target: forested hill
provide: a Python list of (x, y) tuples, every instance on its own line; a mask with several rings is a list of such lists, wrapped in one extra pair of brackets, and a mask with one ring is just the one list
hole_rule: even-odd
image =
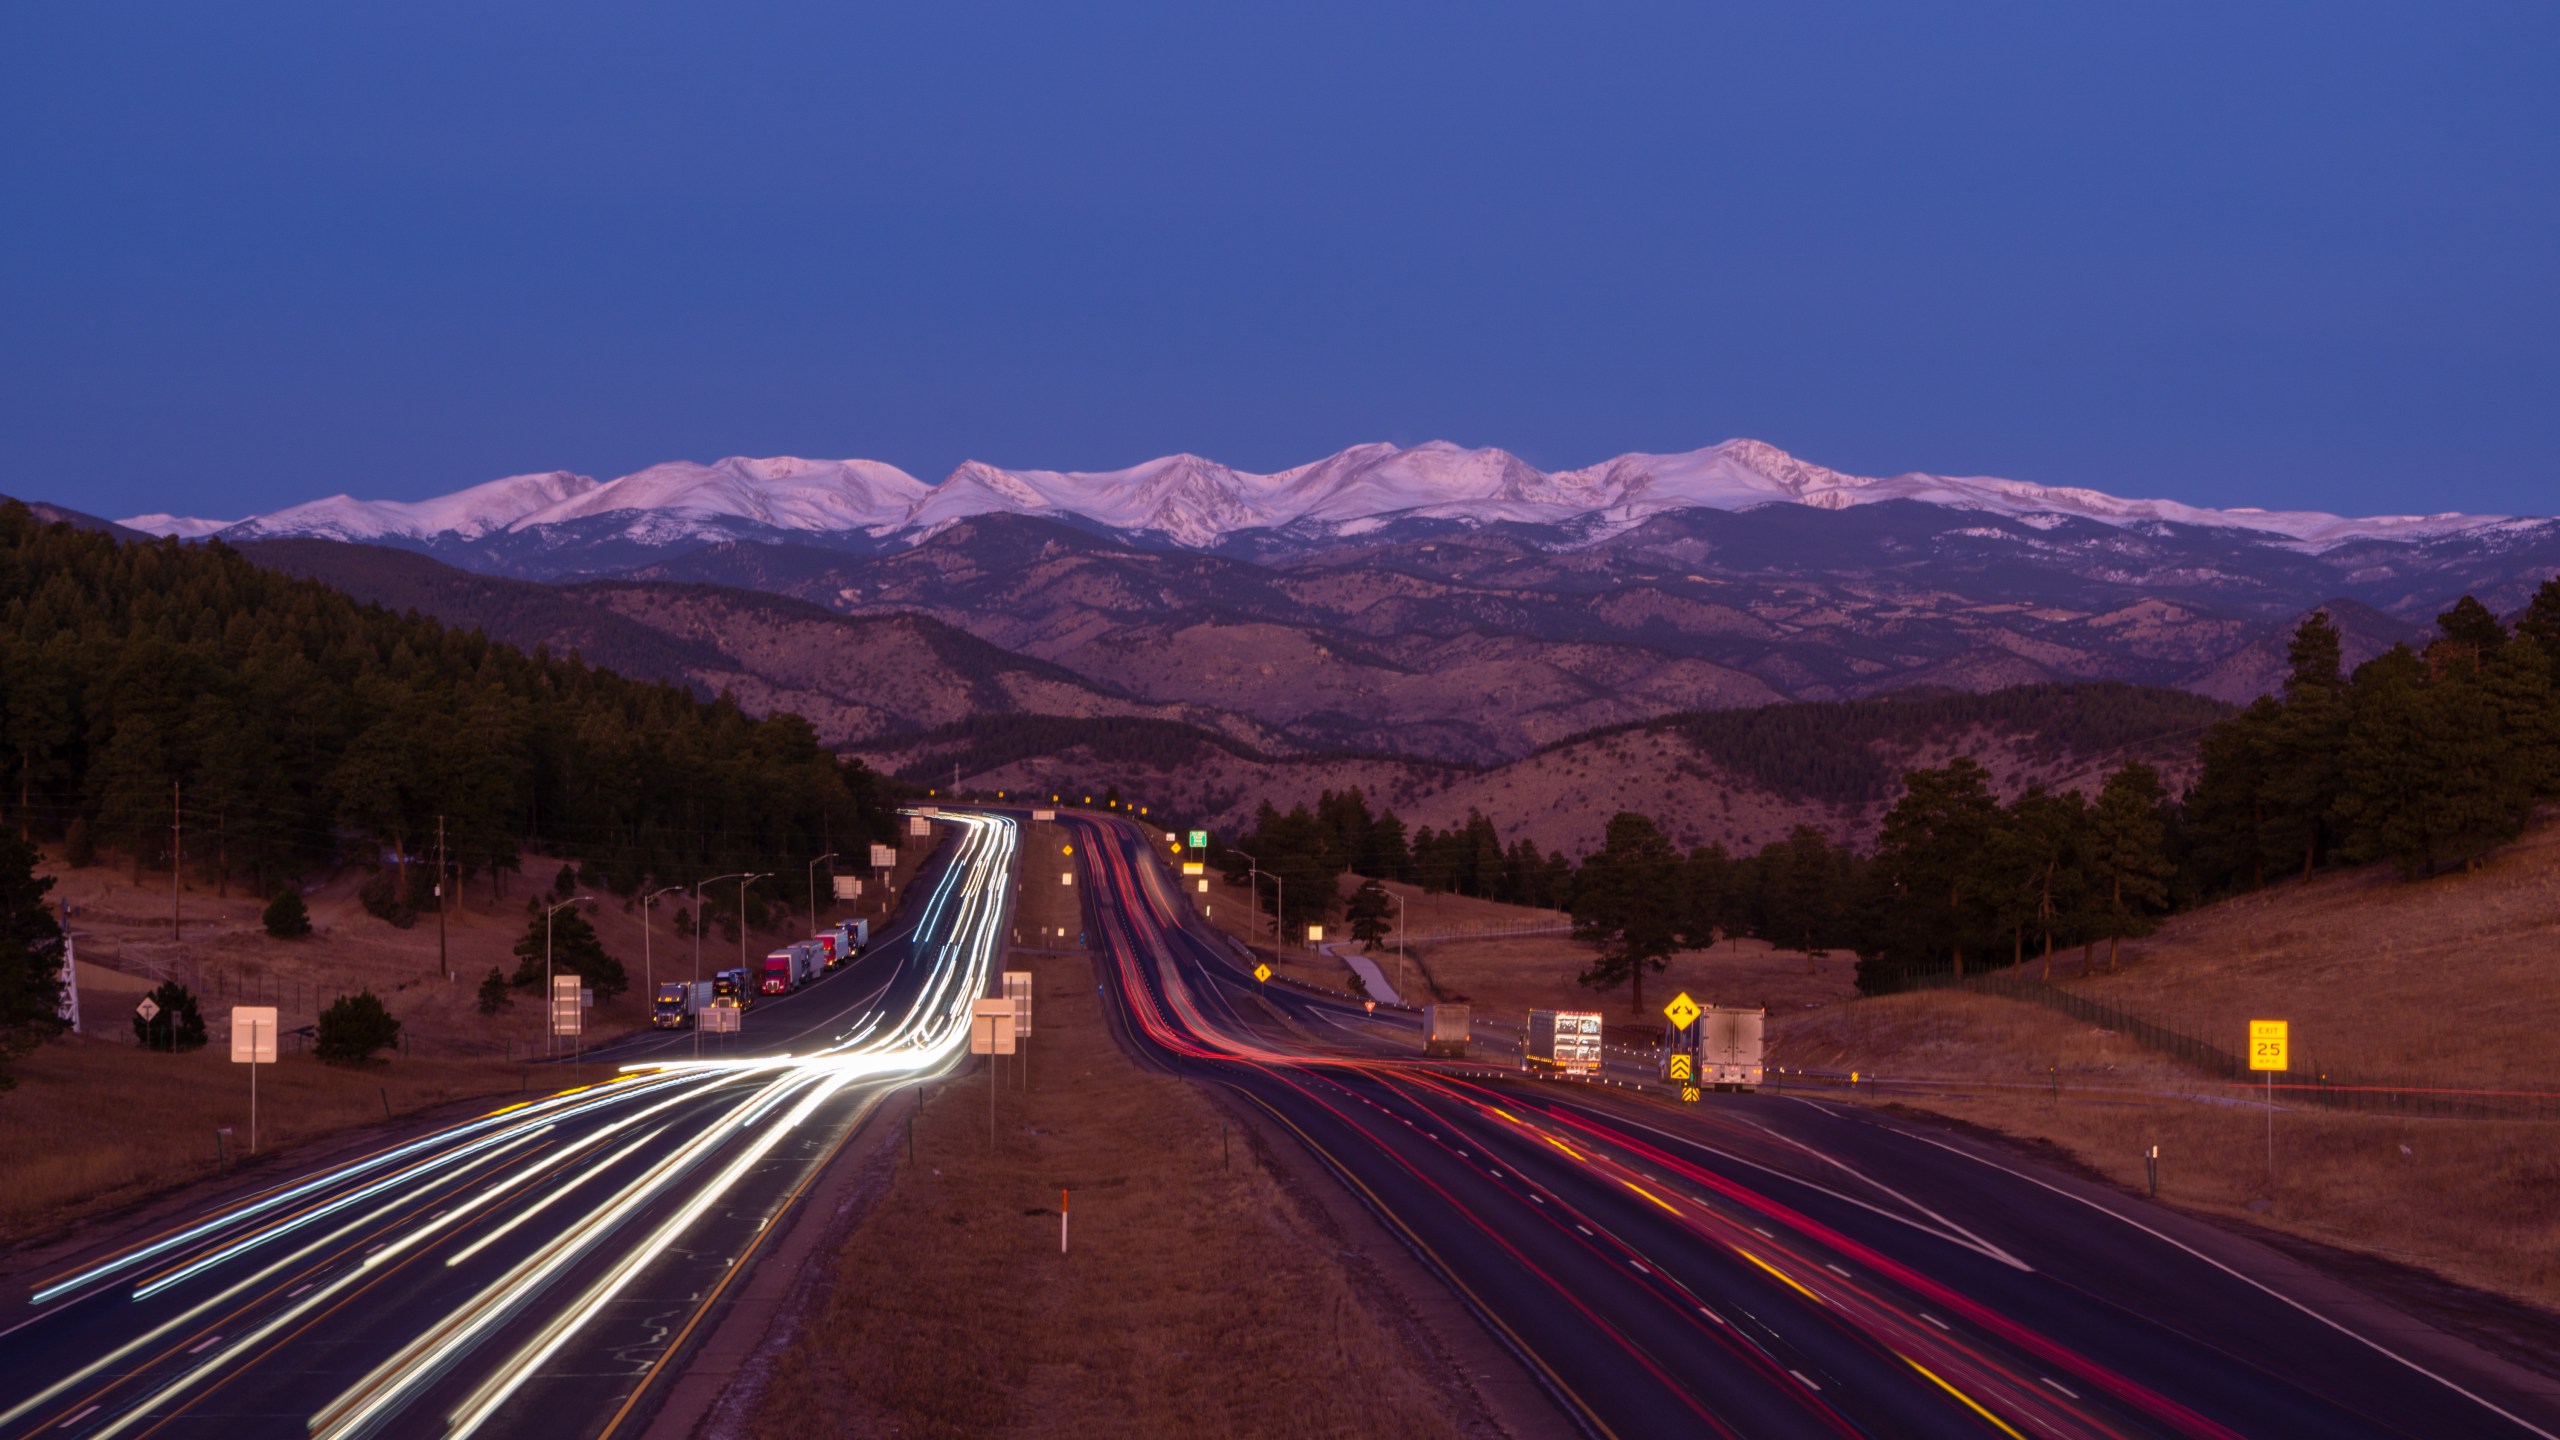
[(2209, 727), (2233, 712), (2231, 705), (2190, 692), (2117, 682), (2024, 685), (1988, 692), (1904, 693), (1853, 701), (1794, 703), (1670, 716), (1617, 730), (1675, 734), (1716, 765), (1783, 798), (1853, 808), (1890, 799), (1913, 751), (1932, 742), (1996, 735), (2015, 738), (2020, 760), (2054, 762), (2130, 757), (2166, 760), (2175, 769)]
[(327, 585), (262, 568), (223, 544), (129, 543), (37, 517), (14, 501), (0, 507), (0, 802), (12, 824), (81, 852), (104, 846), (137, 867), (165, 865), (174, 795), (190, 836), (188, 854), (260, 885), (335, 859), (426, 854), (439, 816), (465, 874), (512, 866), (524, 845), (570, 853), (597, 866), (614, 888), (765, 865), (797, 885), (802, 866), (773, 864), (891, 833), (892, 811), (869, 770), (834, 758), (798, 714), (748, 715), (735, 703), (492, 641), (478, 631), (360, 603)]

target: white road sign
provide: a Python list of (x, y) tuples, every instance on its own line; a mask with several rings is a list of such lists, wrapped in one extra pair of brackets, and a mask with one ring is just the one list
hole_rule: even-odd
[(971, 1018), (971, 1054), (1015, 1054), (1015, 1034), (1012, 1001), (1008, 999), (980, 999), (973, 1003)]
[(278, 1010), (271, 1006), (242, 1006), (231, 1009), (231, 1058), (234, 1063), (271, 1064), (277, 1062)]
[(1032, 994), (1033, 972), (1009, 970), (1001, 973), (1004, 995), (1013, 1005), (1014, 1029), (1016, 1036), (1026, 1038), (1032, 1034), (1033, 999)]
[(146, 995), (136, 1007), (136, 1014), (147, 1024), (160, 1013), (160, 1008), (153, 999)]
[(550, 1033), (559, 1036), (573, 1036), (581, 1033), (583, 1018), (579, 976), (554, 974), (550, 1013)]
[(872, 868), (884, 870), (892, 869), (897, 865), (898, 851), (894, 846), (878, 844), (870, 846), (870, 862)]

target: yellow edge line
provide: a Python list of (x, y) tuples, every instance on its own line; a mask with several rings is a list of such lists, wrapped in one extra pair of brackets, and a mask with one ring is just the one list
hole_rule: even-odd
[(1935, 1384), (1986, 1421), (2014, 1440), (2025, 1440), (2024, 1436), (1951, 1384), (1908, 1356), (1899, 1356), (1917, 1372)]
[(1826, 1303), (1820, 1296), (1792, 1278), (1747, 1250), (1736, 1247), (1735, 1253), (1803, 1295), (1817, 1303)]
[(1622, 1182), (1630, 1190), (1677, 1217), (1680, 1213), (1677, 1208), (1633, 1182)]

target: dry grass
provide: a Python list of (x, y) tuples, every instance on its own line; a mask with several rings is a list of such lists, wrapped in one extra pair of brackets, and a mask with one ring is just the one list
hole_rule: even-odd
[[(190, 883), (184, 895), (184, 947), (168, 939), (168, 875), (147, 876), (139, 889), (119, 865), (46, 869), (73, 910), (85, 1034), (46, 1045), (14, 1066), (19, 1084), (0, 1098), (0, 1239), (15, 1240), (56, 1230), (82, 1217), (215, 1172), (214, 1126), (234, 1125), (237, 1147), (248, 1137), (248, 1073), (228, 1060), (229, 1008), (234, 1003), (276, 1003), (285, 1028), (308, 1024), (336, 996), (371, 987), (403, 1025), (407, 1053), (356, 1071), (324, 1066), (292, 1049), (260, 1075), (261, 1138), (268, 1153), (339, 1130), (384, 1121), (383, 1091), (395, 1115), (523, 1086), (520, 1059), (542, 1045), (540, 1009), (524, 996), (492, 1018), (478, 1013), (475, 987), (492, 965), (513, 971), (511, 947), (525, 929), (524, 892), (548, 881), (560, 862), (529, 857), (525, 877), (501, 900), (483, 882), (468, 888), (447, 924), (453, 980), (438, 979), (436, 929), (432, 914), (405, 932), (365, 914), (354, 898), (361, 872), (340, 873), (306, 897), (315, 933), (281, 942), (263, 933), (260, 902)], [(196, 987), (211, 1041), (203, 1052), (174, 1056), (145, 1053), (131, 1039), (130, 1011), (159, 974), (175, 974)], [(640, 910), (608, 895), (591, 914), (606, 947), (627, 964), (633, 992), (589, 1015), (589, 1046), (645, 1026)], [(656, 961), (690, 974), (691, 947), (674, 939), (670, 906), (654, 914)], [(924, 841), (908, 841), (896, 879), (902, 884), (928, 850)], [(734, 964), (736, 951), (715, 935), (706, 941), (705, 963)], [(801, 928), (795, 924), (746, 939), (750, 948)], [(878, 916), (880, 896), (869, 895), (861, 912)]]
[(2207, 1035), (2226, 1050), (2241, 1051), (2249, 1018), (2288, 1018), (2296, 1055), (2321, 1068), (2435, 1085), (2560, 1088), (2551, 1036), (2560, 1032), (2560, 984), (2553, 967), (2560, 945), (2560, 826), (2545, 826), (2492, 858), (2479, 872), (2404, 884), (2387, 866), (2290, 882), (2170, 920), (2156, 936), (2126, 948), (2120, 975), (2092, 977), (2083, 987), (2094, 998)]
[[(990, 1148), (984, 1071), (939, 1087), (915, 1122), (916, 1155), (842, 1252), (830, 1295), (779, 1364), (751, 1432), (775, 1440), (869, 1432), (916, 1436), (1453, 1436), (1457, 1433), (1402, 1342), (1363, 1303), (1334, 1259), (1335, 1243), (1314, 1232), (1239, 1135), (1228, 1167), (1217, 1112), (1189, 1084), (1135, 1069), (1108, 1038), (1085, 961), (1040, 959), (1031, 1089), (998, 1092), (1000, 1141)], [(1025, 930), (1061, 922), (1056, 885), (1025, 887)], [(1057, 1253), (1060, 1189), (1072, 1190), (1073, 1251)]]
[[(1787, 1020), (1772, 1042), (1772, 1058), (1791, 1065), (1884, 1072), (1887, 1099), (2016, 1135), (2058, 1143), (2083, 1164), (2130, 1188), (2144, 1184), (2143, 1156), (2151, 1145), (2161, 1146), (2161, 1199), (2431, 1269), (2453, 1281), (2547, 1306), (2560, 1305), (2560, 1229), (2549, 1221), (2549, 1197), (2560, 1182), (2560, 1136), (2550, 1124), (2412, 1119), (2280, 1108), (2273, 1121), (2275, 1167), (2269, 1180), (2266, 1113), (2256, 1102), (2107, 1034), (2038, 1007), (1976, 995), (1934, 993), (1873, 999)], [(1897, 1075), (1977, 1078), (1982, 1085), (1908, 1090), (1892, 1082)], [(2052, 1098), (2047, 1067), (2059, 1067), (2060, 1099)]]
[[(229, 1152), (236, 1164), (249, 1138), (249, 1067), (230, 1063), (226, 1049), (172, 1055), (148, 1053), (127, 1042), (85, 1038), (46, 1045), (17, 1066), (18, 1086), (0, 1098), (0, 1153), (10, 1157), (0, 1172), (0, 1240), (16, 1241), (55, 1231), (77, 1218), (216, 1173), (216, 1126), (235, 1126)], [(266, 1156), (335, 1131), (384, 1121), (386, 1107), (401, 1115), (461, 1098), (519, 1090), (524, 1070), (488, 1061), (412, 1059), (359, 1068), (334, 1067), (288, 1053), (275, 1065), (258, 1067), (260, 1142)]]

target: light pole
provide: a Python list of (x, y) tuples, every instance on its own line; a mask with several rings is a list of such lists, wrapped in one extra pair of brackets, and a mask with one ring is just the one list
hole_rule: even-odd
[(810, 933), (813, 937), (816, 933), (816, 894), (814, 882), (814, 870), (820, 864), (838, 857), (836, 852), (829, 852), (813, 859), (809, 864), (809, 892)]
[[(702, 899), (703, 886), (736, 877), (736, 875), (723, 875), (696, 881), (693, 887), (695, 902), (693, 909), (694, 973), (695, 997), (700, 995), (701, 936), (706, 927)], [(697, 1061), (700, 1055), (701, 1018), (697, 1010), (694, 1027), (694, 1052)], [(744, 996), (739, 997), (742, 1004)]]
[(545, 1017), (547, 1036), (547, 1050), (556, 1057), (557, 1018), (555, 1012), (553, 961), (553, 917), (561, 910), (585, 903), (588, 897), (575, 895), (551, 906), (545, 912), (545, 973), (542, 1007)]
[(651, 938), (650, 912), (658, 896), (683, 890), (685, 886), (677, 885), (662, 888), (644, 895), (641, 902), (644, 943), (644, 994), (653, 1012), (656, 1003)]
[(1252, 938), (1258, 938), (1259, 923), (1258, 910), (1258, 858), (1231, 845), (1227, 848), (1233, 853), (1245, 857), (1249, 863), (1248, 890), (1249, 919), (1248, 947)]
[(771, 872), (755, 872), (740, 875), (739, 958), (739, 969), (746, 970), (748, 930), (745, 907), (746, 887), (757, 880), (771, 877)]
[(1395, 892), (1398, 908), (1398, 928), (1397, 932), (1399, 969), (1396, 990), (1400, 1001), (1404, 1000), (1405, 992), (1406, 898), (1401, 892)]

